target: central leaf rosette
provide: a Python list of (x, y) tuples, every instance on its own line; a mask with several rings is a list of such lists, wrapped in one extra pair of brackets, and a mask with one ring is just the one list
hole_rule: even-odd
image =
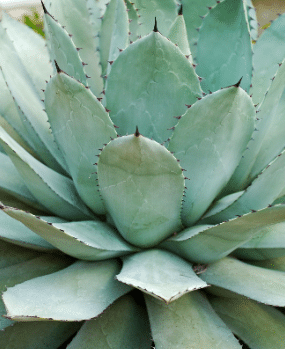
[(150, 247), (162, 241), (176, 231), (180, 231), (182, 227), (180, 215), (184, 186), (184, 177), (180, 166), (175, 158), (167, 149), (156, 142), (146, 138), (136, 132), (136, 134), (117, 138), (113, 140), (103, 149), (98, 162), (98, 174), (99, 186), (105, 205), (121, 235), (129, 242), (140, 247)]

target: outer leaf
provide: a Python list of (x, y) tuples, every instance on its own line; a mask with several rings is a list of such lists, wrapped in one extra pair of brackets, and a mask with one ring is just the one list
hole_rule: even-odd
[(193, 290), (207, 287), (206, 283), (198, 278), (192, 269), (192, 265), (174, 254), (162, 250), (154, 249), (138, 253), (130, 256), (123, 259), (123, 267), (119, 275), (116, 276), (118, 280), (141, 290), (167, 303), (169, 303), (179, 298), (184, 294)]
[(86, 75), (83, 68), (82, 62), (80, 58), (79, 54), (72, 40), (64, 28), (54, 20), (54, 18), (49, 14), (44, 7), (45, 11), (44, 17), (45, 23), (45, 33), (48, 41), (48, 45), (50, 48), (50, 54), (52, 62), (56, 61), (57, 63), (66, 73), (80, 81), (82, 84), (87, 85), (86, 79)]
[(181, 0), (181, 4), (183, 5), (183, 16), (185, 20), (187, 31), (190, 48), (193, 56), (194, 60), (196, 60), (197, 52), (197, 43), (199, 35), (199, 28), (203, 22), (203, 18), (208, 14), (211, 8), (217, 6), (217, 0), (206, 0), (202, 1), (196, 0)]
[(208, 283), (221, 287), (266, 304), (277, 306), (285, 306), (285, 273), (278, 271), (267, 270), (267, 269), (246, 264), (233, 258), (224, 258), (210, 265), (209, 265), (205, 272), (202, 272), (199, 276)]
[(140, 21), (142, 24), (139, 29), (139, 35), (144, 36), (148, 34), (152, 31), (155, 21), (155, 17), (157, 18), (158, 26), (159, 31), (162, 35), (167, 36), (170, 28), (177, 15), (177, 5), (175, 0), (151, 0), (153, 1), (145, 0), (133, 0), (134, 4), (140, 16)]
[(238, 191), (247, 187), (252, 181), (284, 148), (284, 129), (285, 125), (284, 118), (284, 114), (285, 90), (284, 86), (285, 72), (285, 64), (282, 64), (277, 73), (274, 80), (271, 85), (259, 110), (258, 117), (256, 124), (256, 130), (253, 135), (253, 139), (249, 143), (243, 158), (240, 163), (227, 187), (231, 191)]
[(64, 161), (55, 143), (49, 127), (48, 119), (37, 91), (33, 84), (14, 47), (3, 27), (0, 24), (0, 65), (6, 81), (10, 90), (18, 105), (27, 119), (27, 123), (31, 125), (29, 128), (30, 134), (28, 135), (32, 138), (32, 142), (35, 144), (37, 153), (48, 166), (59, 171), (63, 171), (61, 165), (64, 165)]
[[(226, 256), (245, 242), (248, 242), (244, 246), (250, 245), (250, 243), (255, 241), (255, 237), (261, 236), (266, 232), (276, 238), (275, 227), (284, 226), (285, 206), (275, 206), (277, 207), (267, 208), (254, 213), (247, 214), (243, 216), (215, 226), (198, 225), (185, 230), (163, 242), (160, 246), (177, 254), (188, 260), (198, 263), (210, 263)], [(279, 240), (274, 247), (277, 247)]]
[(152, 333), (156, 348), (160, 349), (171, 348), (179, 349), (186, 348), (191, 349), (214, 348), (241, 348), (240, 344), (223, 322), (214, 311), (204, 295), (198, 291), (194, 291), (180, 298), (169, 305), (152, 297), (145, 295), (146, 302), (150, 320)]
[(71, 180), (63, 175), (57, 173), (38, 161), (34, 158), (20, 146), (0, 127), (0, 143), (10, 157), (12, 161), (22, 177), (28, 189), (41, 204), (49, 210), (64, 218), (75, 220), (90, 218), (92, 215), (79, 197)]
[(118, 138), (110, 142), (103, 150), (99, 158), (98, 169), (99, 187), (106, 207), (121, 234), (128, 242), (141, 247), (149, 247), (159, 242), (181, 227), (180, 210), (183, 193), (184, 181), (182, 171), (175, 158), (165, 148), (154, 141), (145, 138), (136, 132), (136, 134)]
[(0, 347), (3, 349), (15, 349), (19, 348), (26, 349), (53, 349), (57, 348), (75, 333), (80, 327), (80, 323), (41, 321), (43, 322), (19, 322), (5, 329), (0, 335)]
[(183, 15), (181, 14), (176, 17), (176, 18), (171, 27), (169, 32), (168, 37), (172, 42), (178, 46), (184, 55), (189, 56), (188, 58), (191, 63), (193, 63), (193, 61), (189, 45), (186, 26)]
[(70, 349), (84, 349), (88, 348), (97, 349), (104, 349), (108, 348), (113, 349), (145, 349), (151, 347), (151, 339), (148, 319), (145, 308), (136, 303), (135, 299), (130, 295), (127, 295), (120, 298), (99, 317), (84, 324), (67, 348)]
[(37, 208), (41, 207), (34, 197), (27, 188), (24, 182), (17, 171), (9, 157), (7, 155), (0, 153), (0, 162), (1, 166), (0, 175), (0, 188), (24, 202)]
[(206, 92), (211, 91), (215, 91), (221, 88), (235, 84), (242, 77), (241, 87), (248, 92), (251, 81), (252, 67), (252, 56), (251, 41), (247, 19), (246, 9), (244, 1), (229, 0), (225, 0), (212, 9), (205, 18), (199, 32), (199, 38), (197, 46), (197, 73), (204, 79), (201, 83), (202, 89)]
[(281, 63), (285, 55), (285, 13), (276, 19), (263, 33), (254, 46), (253, 65), (254, 67), (251, 92), (253, 95), (253, 100), (255, 104), (262, 102), (265, 94), (271, 84), (271, 80), (275, 75), (279, 67), (278, 64)]
[[(6, 215), (1, 209), (0, 213), (0, 217), (1, 227), (0, 237), (6, 241), (28, 248), (34, 249), (40, 251), (56, 251), (55, 247), (50, 244), (45, 240), (37, 235), (18, 221)], [(5, 207), (0, 206), (2, 210)]]
[(94, 95), (81, 84), (65, 74), (61, 73), (53, 77), (47, 87), (45, 103), (51, 126), (57, 142), (64, 156), (75, 185), (81, 197), (90, 208), (98, 214), (105, 214), (105, 209), (99, 195), (95, 173), (98, 168), (93, 164), (97, 161), (96, 153), (99, 153), (98, 149), (103, 147), (103, 144), (108, 142), (117, 135), (113, 126), (112, 122), (104, 108)]
[(200, 96), (201, 92), (198, 78), (191, 64), (187, 59), (175, 45), (162, 36), (158, 32), (154, 32), (131, 45), (124, 51), (119, 56), (113, 64), (108, 80), (107, 91), (106, 89), (107, 108), (111, 110), (110, 115), (115, 124), (119, 126), (119, 133), (122, 135), (133, 133), (137, 125), (142, 134), (161, 143), (171, 136), (172, 130), (169, 129), (175, 125), (175, 120), (173, 117), (183, 114), (187, 109), (185, 104), (190, 104), (196, 101), (196, 97)]
[(121, 50), (126, 48), (128, 44), (128, 34), (129, 30), (127, 10), (124, 0), (111, 0), (107, 7), (102, 21), (100, 37), (100, 53), (102, 69), (102, 76), (109, 74), (110, 66), (108, 68), (108, 61), (110, 62), (115, 61), (119, 54), (119, 49)]
[(14, 219), (18, 220), (31, 230), (62, 251), (71, 256), (85, 260), (101, 260), (124, 255), (133, 252), (137, 250), (125, 242), (112, 227), (98, 220), (88, 221), (81, 221), (66, 223), (54, 223), (50, 222), (52, 218), (41, 218), (25, 212), (6, 207), (2, 210)]
[(70, 34), (75, 45), (80, 51), (80, 57), (84, 62), (89, 64), (85, 66), (85, 70), (88, 76), (92, 78), (88, 79), (88, 84), (95, 95), (99, 97), (103, 89), (103, 85), (102, 72), (100, 64), (100, 57), (97, 48), (99, 44), (98, 37), (94, 38), (95, 33), (97, 36), (98, 32), (94, 33), (94, 16), (89, 14), (88, 8), (90, 1), (65, 0), (63, 1), (52, 1), (48, 9), (51, 14), (57, 19), (62, 26), (66, 26), (66, 30)]
[(113, 278), (120, 271), (120, 264), (115, 260), (109, 260), (102, 262), (87, 262), (79, 261), (68, 267), (58, 272), (45, 276), (30, 280), (11, 288), (2, 294), (9, 318), (17, 320), (35, 320), (39, 318), (46, 319), (72, 321), (77, 321), (90, 319), (95, 317), (102, 313), (113, 301), (130, 291), (130, 287), (120, 283)]
[(33, 82), (40, 97), (43, 98), (43, 92), (40, 90), (45, 88), (45, 81), (48, 80), (52, 72), (52, 68), (49, 55), (46, 46), (46, 41), (39, 35), (35, 33), (32, 29), (9, 16), (3, 11), (2, 22), (2, 26), (6, 29), (7, 33), (13, 44), (24, 66)]
[(274, 202), (274, 200), (278, 198), (280, 193), (285, 188), (285, 179), (283, 175), (285, 168), (285, 150), (271, 163), (269, 165), (238, 198), (227, 207), (219, 212), (217, 210), (214, 206), (204, 217), (201, 223), (207, 222), (208, 223), (219, 223), (222, 221), (228, 220), (238, 215), (242, 215), (254, 210), (258, 210), (263, 208)]
[(225, 323), (230, 327), (232, 331), (246, 343), (251, 348), (257, 349), (268, 348), (275, 348), (279, 349), (284, 348), (285, 344), (284, 331), (285, 333), (285, 317), (282, 312), (272, 307), (258, 303), (244, 297), (239, 299), (218, 298), (211, 299), (211, 303), (215, 310)]
[[(221, 90), (198, 101), (189, 109), (176, 126), (169, 144), (168, 149), (174, 153), (177, 159), (180, 159), (181, 165), (187, 171), (187, 175), (191, 180), (187, 182), (185, 202), (183, 205), (182, 219), (185, 226), (190, 226), (199, 219), (222, 189), (227, 184), (240, 160), (254, 129), (254, 122), (255, 110), (250, 98), (241, 88), (234, 86), (227, 89)], [(231, 147), (227, 146), (231, 143)]]

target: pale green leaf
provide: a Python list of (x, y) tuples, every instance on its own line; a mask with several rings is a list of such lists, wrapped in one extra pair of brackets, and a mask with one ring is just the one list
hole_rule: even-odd
[(260, 261), (269, 259), (273, 259), (285, 256), (285, 249), (283, 248), (239, 248), (233, 252), (234, 256), (243, 260), (260, 260)]
[(133, 134), (137, 125), (141, 134), (158, 142), (164, 142), (171, 136), (173, 127), (176, 122), (175, 116), (181, 116), (188, 108), (184, 105), (194, 103), (201, 94), (199, 81), (191, 64), (176, 46), (157, 32), (152, 32), (151, 34), (135, 42), (122, 52), (112, 65), (108, 80), (106, 92), (107, 107), (110, 111), (110, 116), (114, 123), (119, 127), (118, 131), (119, 135)]
[(122, 349), (145, 349), (151, 347), (151, 338), (148, 317), (145, 308), (138, 304), (132, 296), (129, 294), (120, 298), (99, 317), (93, 320), (87, 321), (81, 328), (67, 348), (70, 349)]
[(64, 156), (75, 186), (83, 201), (97, 214), (103, 214), (106, 212), (99, 194), (97, 183), (97, 176), (94, 174), (98, 168), (94, 164), (97, 160), (96, 154), (98, 154), (101, 147), (117, 136), (113, 124), (103, 106), (92, 93), (76, 80), (63, 73), (60, 73), (53, 77), (47, 86), (45, 94), (45, 103), (54, 136)]
[(202, 25), (199, 30), (199, 34), (197, 48), (197, 74), (203, 78), (201, 85), (202, 89), (206, 92), (219, 90), (221, 88), (235, 84), (242, 78), (241, 87), (247, 91), (249, 90), (252, 72), (252, 55), (251, 40), (244, 0), (239, 1), (233, 0), (226, 0), (211, 9), (204, 19)]
[(48, 242), (70, 256), (85, 260), (101, 260), (124, 255), (136, 251), (136, 249), (124, 241), (115, 229), (103, 222), (98, 220), (88, 221), (64, 222), (55, 222), (54, 218), (44, 217), (40, 218), (29, 213), (11, 208), (5, 207), (2, 210), (12, 218), (19, 220), (18, 224), (25, 224), (24, 229), (28, 228)]
[(108, 260), (101, 262), (89, 262), (79, 261), (64, 269), (55, 273), (33, 279), (7, 289), (2, 295), (7, 311), (8, 317), (19, 321), (24, 320), (50, 319), (54, 320), (73, 321), (87, 320), (95, 317), (102, 313), (112, 302), (121, 296), (129, 292), (131, 288), (115, 280), (115, 275), (120, 271), (120, 264), (115, 260)]
[(103, 149), (98, 162), (98, 171), (99, 187), (105, 206), (123, 237), (129, 242), (137, 246), (144, 247), (153, 246), (181, 228), (180, 211), (184, 185), (184, 180), (181, 168), (174, 157), (161, 145), (136, 133), (135, 135), (120, 137), (112, 141)]
[(209, 265), (204, 273), (203, 272), (198, 276), (210, 284), (221, 287), (263, 303), (275, 306), (285, 306), (285, 272), (270, 270), (244, 263), (236, 259), (227, 257)]
[(204, 295), (197, 290), (187, 294), (168, 305), (150, 296), (145, 295), (146, 302), (149, 315), (152, 333), (156, 348), (161, 349), (171, 348), (176, 349), (226, 348), (236, 348), (241, 349), (240, 344), (224, 323), (217, 315)]
[(129, 34), (129, 39), (130, 43), (134, 42), (135, 41), (139, 38), (139, 34), (138, 34), (140, 29), (139, 26), (139, 15), (137, 10), (135, 7), (133, 2), (129, 0), (125, 0), (126, 5), (128, 10), (129, 26), (130, 33)]
[(211, 304), (215, 310), (228, 327), (251, 348), (256, 349), (268, 348), (269, 349), (281, 349), (285, 347), (285, 315), (280, 311), (270, 306), (261, 304), (244, 297), (231, 299), (227, 298), (210, 298)]
[[(240, 160), (254, 129), (255, 109), (249, 96), (240, 88), (236, 86), (218, 91), (205, 97), (201, 100), (196, 102), (182, 117), (179, 121), (170, 140), (168, 148), (180, 162), (182, 168), (187, 170), (187, 177), (191, 179), (186, 182), (185, 196), (182, 213), (182, 219), (185, 226), (190, 226), (198, 220), (227, 183), (231, 177)], [(227, 147), (230, 143), (231, 147)]]
[(75, 220), (90, 218), (93, 216), (92, 215), (79, 197), (71, 180), (49, 168), (34, 158), (20, 146), (0, 127), (0, 144), (1, 144), (19, 172), (25, 184), (34, 197), (46, 208), (50, 211), (64, 218)]
[(118, 280), (141, 290), (146, 293), (151, 295), (167, 303), (169, 303), (181, 297), (182, 295), (194, 290), (207, 287), (207, 284), (198, 277), (194, 272), (191, 264), (182, 259), (179, 256), (163, 250), (154, 249), (145, 251), (123, 258), (123, 267), (119, 275), (115, 276)]
[[(160, 246), (177, 254), (188, 260), (198, 263), (209, 263), (225, 257), (245, 242), (249, 242), (245, 246), (255, 240), (255, 237), (261, 236), (266, 232), (271, 233), (274, 238), (277, 234), (274, 235), (274, 228), (279, 225), (284, 227), (285, 210), (285, 206), (275, 206), (277, 207), (266, 208), (255, 213), (251, 213), (214, 226), (198, 225), (183, 231), (160, 244)], [(278, 243), (280, 243), (280, 239), (274, 247), (278, 247)], [(283, 236), (280, 232), (279, 236)]]

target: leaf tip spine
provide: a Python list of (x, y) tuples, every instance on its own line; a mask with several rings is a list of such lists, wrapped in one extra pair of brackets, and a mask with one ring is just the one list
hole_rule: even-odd
[(136, 126), (136, 130), (134, 134), (136, 136), (134, 137), (139, 137), (140, 135), (138, 128), (138, 126)]

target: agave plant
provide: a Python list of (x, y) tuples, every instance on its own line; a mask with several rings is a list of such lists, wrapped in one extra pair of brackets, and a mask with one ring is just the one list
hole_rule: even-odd
[(0, 26), (1, 95), (0, 100), (1, 187), (0, 273), (1, 289), (0, 348), (163, 348), (241, 348), (243, 343), (252, 348), (285, 348), (285, 204), (284, 100), (285, 96), (285, 42), (284, 38), (285, 16), (281, 15), (257, 40), (255, 12), (249, 0), (181, 0), (110, 0), (55, 0), (43, 3), (46, 41), (26, 27), (5, 15)]

